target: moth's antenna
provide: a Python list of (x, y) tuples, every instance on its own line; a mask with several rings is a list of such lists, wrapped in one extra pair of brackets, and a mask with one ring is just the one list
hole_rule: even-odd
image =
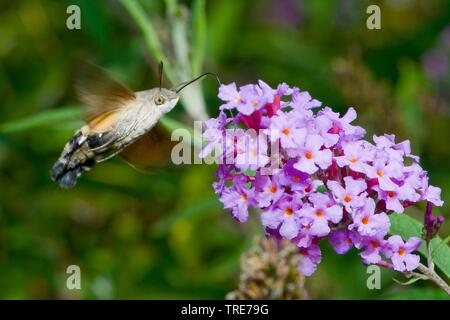
[(159, 66), (158, 72), (159, 80), (159, 87), (160, 91), (162, 89), (163, 73), (163, 61), (160, 61)]
[(207, 72), (189, 81), (183, 82), (172, 88), (171, 90), (176, 92), (177, 93), (178, 93), (187, 86), (199, 80), (208, 75), (211, 75), (215, 77), (220, 85), (221, 85), (221, 82), (217, 74), (213, 73)]

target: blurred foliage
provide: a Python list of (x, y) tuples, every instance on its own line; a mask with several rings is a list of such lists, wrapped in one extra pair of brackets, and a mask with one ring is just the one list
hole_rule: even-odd
[[(0, 5), (0, 241), (0, 298), (222, 298), (239, 284), (239, 256), (248, 249), (255, 234), (262, 234), (256, 214), (246, 225), (235, 223), (223, 209), (212, 191), (214, 165), (173, 166), (147, 174), (137, 172), (117, 159), (106, 162), (82, 177), (74, 190), (62, 190), (49, 179), (49, 171), (66, 141), (81, 123), (80, 112), (72, 87), (79, 59), (93, 61), (110, 70), (136, 91), (155, 86), (157, 65), (138, 26), (120, 1), (65, 0), (61, 1), (27, 0), (12, 1), (1, 0)], [(411, 138), (413, 152), (419, 154), (433, 184), (443, 188), (443, 201), (450, 202), (450, 147), (446, 140), (450, 135), (448, 80), (438, 82), (422, 64), (430, 49), (443, 46), (442, 33), (450, 23), (450, 3), (445, 0), (402, 0), (380, 1), (352, 0), (330, 1), (265, 0), (261, 1), (217, 0), (213, 1), (178, 1), (185, 5), (188, 22), (197, 17), (193, 30), (206, 29), (206, 34), (197, 33), (193, 37), (193, 72), (200, 71), (203, 58), (204, 70), (218, 73), (224, 83), (235, 81), (240, 85), (262, 79), (274, 86), (281, 82), (297, 85), (341, 113), (351, 104), (359, 113), (358, 123), (368, 128), (370, 134), (394, 133), (401, 139)], [(366, 269), (354, 250), (343, 256), (335, 254), (328, 244), (323, 243), (323, 261), (315, 274), (305, 282), (309, 297), (325, 299), (431, 299), (446, 298), (429, 282), (420, 281), (411, 286), (400, 286), (391, 279), (400, 275), (387, 270), (382, 270), (382, 290), (368, 290)], [(165, 51), (170, 53), (165, 7), (175, 1), (143, 1), (139, 2), (162, 41)], [(382, 15), (382, 30), (366, 29), (366, 7), (374, 2), (380, 4)], [(67, 291), (65, 269), (72, 264), (80, 265), (82, 274), (82, 290)], [(211, 117), (218, 113), (217, 85), (212, 81), (203, 81), (205, 98)], [(66, 25), (66, 8), (71, 3), (81, 7), (82, 30), (67, 30)], [(188, 118), (182, 108), (175, 108), (169, 117), (183, 123)], [(407, 210), (410, 215), (420, 220), (424, 208)], [(445, 223), (440, 237), (445, 238), (449, 232), (449, 223)], [(167, 56), (169, 64), (176, 65), (176, 53)], [(450, 218), (449, 208), (446, 204), (439, 212)]]

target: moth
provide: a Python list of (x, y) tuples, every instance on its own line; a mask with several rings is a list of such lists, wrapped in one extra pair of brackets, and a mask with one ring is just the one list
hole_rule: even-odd
[(139, 161), (139, 156), (143, 152), (154, 153), (153, 158), (158, 158), (162, 139), (167, 139), (157, 125), (162, 116), (171, 111), (179, 101), (180, 91), (188, 85), (200, 79), (209, 74), (217, 76), (211, 73), (205, 73), (192, 80), (184, 82), (170, 89), (162, 88), (162, 76), (163, 66), (162, 61), (159, 66), (159, 87), (143, 91), (134, 92), (115, 80), (104, 71), (99, 69), (94, 72), (85, 72), (76, 85), (76, 90), (81, 100), (88, 108), (85, 125), (75, 132), (66, 144), (59, 158), (54, 165), (51, 171), (51, 178), (63, 188), (70, 188), (75, 186), (78, 178), (82, 173), (91, 169), (96, 163), (100, 163), (118, 155), (132, 165)]

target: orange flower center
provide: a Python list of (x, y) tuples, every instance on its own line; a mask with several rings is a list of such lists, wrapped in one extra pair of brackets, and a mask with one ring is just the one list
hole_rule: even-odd
[(311, 152), (307, 152), (306, 154), (305, 152), (305, 157), (308, 159), (312, 159), (313, 155)]
[(347, 194), (344, 198), (344, 201), (348, 203), (349, 202), (353, 199), (348, 195)]
[(395, 196), (395, 192), (393, 191), (389, 191), (388, 194), (388, 196), (392, 198), (393, 197)]
[(402, 256), (405, 254), (405, 250), (402, 248), (401, 247), (398, 251), (398, 253), (401, 257)]
[(243, 101), (244, 100), (240, 97), (239, 97), (234, 101), (237, 103), (239, 103)]
[(383, 173), (380, 169), (379, 171), (378, 169), (377, 174), (379, 177), (383, 177)]
[(257, 107), (259, 104), (258, 100), (257, 102), (256, 100), (253, 104), (253, 107)]
[(285, 129), (281, 132), (286, 135), (289, 135), (290, 134), (290, 130), (286, 128), (287, 129)]
[(247, 195), (246, 194), (242, 194), (241, 197), (241, 199), (244, 203), (247, 199)]
[(290, 208), (286, 208), (284, 212), (285, 215), (287, 216), (291, 216), (293, 214), (293, 210)]
[(296, 176), (295, 176), (291, 179), (295, 182), (299, 182), (300, 181), (300, 177)]
[(380, 243), (377, 241), (374, 240), (372, 241), (371, 242), (372, 247), (377, 248), (380, 246)]
[(277, 189), (278, 188), (274, 185), (272, 185), (269, 190), (271, 193), (276, 193)]
[(365, 225), (367, 225), (369, 222), (369, 218), (367, 217), (363, 217), (365, 218), (362, 218), (361, 222)]
[(351, 244), (351, 242), (350, 238), (346, 238), (345, 243), (349, 245)]
[(319, 217), (323, 217), (324, 215), (324, 211), (322, 210), (317, 210), (316, 212), (316, 216)]
[(354, 157), (352, 157), (350, 160), (351, 163), (354, 163), (358, 160)]

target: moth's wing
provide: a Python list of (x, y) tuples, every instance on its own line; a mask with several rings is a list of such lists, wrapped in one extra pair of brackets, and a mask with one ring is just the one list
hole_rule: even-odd
[(134, 168), (142, 170), (146, 170), (164, 167), (171, 164), (171, 149), (179, 142), (175, 141), (171, 141), (170, 133), (160, 125), (156, 125), (154, 128), (127, 147), (118, 155), (120, 157)]
[(119, 117), (119, 113), (118, 110), (113, 110), (107, 112), (101, 113), (95, 117), (94, 117), (87, 122), (87, 126), (89, 127), (89, 131), (95, 133), (103, 133), (110, 130), (112, 127), (114, 123), (116, 123)]
[(110, 76), (106, 71), (99, 67), (92, 65), (83, 65), (80, 69), (75, 85), (75, 89), (81, 101), (88, 107), (85, 119), (90, 128), (97, 132), (105, 132), (117, 119), (120, 109), (125, 107), (136, 100), (135, 93)]

